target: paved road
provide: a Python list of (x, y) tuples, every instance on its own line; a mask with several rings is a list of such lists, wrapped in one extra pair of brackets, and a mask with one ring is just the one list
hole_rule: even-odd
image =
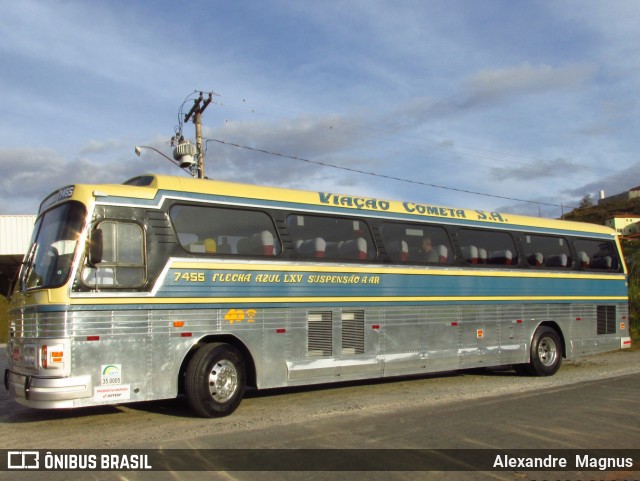
[[(640, 448), (640, 374), (625, 376), (524, 393), (473, 400), (452, 401), (440, 406), (420, 407), (409, 406), (393, 411), (382, 410), (376, 413), (352, 412), (313, 421), (227, 433), (223, 436), (213, 434), (190, 440), (190, 448), (239, 448), (258, 447), (281, 448), (331, 448), (337, 446), (347, 448), (432, 448), (436, 449), (477, 448), (559, 449), (566, 448)], [(164, 448), (183, 448), (181, 442), (161, 443)]]
[[(73, 448), (192, 448), (197, 449), (244, 448), (360, 448), (496, 449), (523, 448), (543, 450), (589, 448), (640, 449), (640, 382), (639, 353), (619, 352), (585, 359), (565, 366), (552, 378), (521, 378), (510, 372), (466, 372), (453, 375), (364, 384), (357, 383), (339, 387), (272, 392), (248, 398), (234, 415), (220, 420), (194, 419), (180, 401), (166, 401), (118, 407), (106, 407), (66, 412), (35, 411), (17, 406), (3, 394), (0, 398), (0, 447), (54, 449)], [(122, 477), (106, 473), (73, 473), (21, 474), (6, 479), (117, 479), (140, 480), (154, 479), (287, 480), (361, 479), (386, 480), (455, 479), (543, 480), (640, 479), (640, 472), (532, 472), (515, 470), (489, 473), (379, 472), (339, 474), (312, 471), (293, 473), (220, 472), (216, 473), (128, 473)]]
[[(556, 450), (602, 448), (621, 450), (636, 449), (640, 455), (640, 374), (626, 376), (519, 394), (474, 400), (453, 401), (443, 405), (426, 408), (410, 406), (391, 412), (343, 414), (314, 422), (264, 428), (227, 434), (223, 436), (209, 435), (191, 441), (190, 448), (241, 448), (262, 446), (272, 448), (367, 448), (494, 449), (538, 449), (545, 453), (552, 453)], [(528, 475), (523, 470), (479, 475), (472, 473), (457, 473), (459, 479), (640, 479), (640, 472), (619, 471), (615, 473), (532, 473)], [(368, 473), (367, 479), (371, 479), (372, 474), (381, 479), (442, 479), (443, 473), (394, 473)], [(252, 474), (234, 473), (233, 479), (244, 480), (256, 479)], [(324, 479), (325, 474), (305, 473), (305, 479)], [(184, 447), (179, 443), (168, 443), (164, 447), (177, 448)], [(270, 475), (260, 479), (284, 479), (280, 476)], [(323, 463), (319, 459), (316, 464), (319, 468)]]

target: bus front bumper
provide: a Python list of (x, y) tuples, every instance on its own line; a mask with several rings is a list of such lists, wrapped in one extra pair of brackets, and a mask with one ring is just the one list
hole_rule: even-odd
[(13, 398), (19, 403), (29, 407), (46, 409), (57, 408), (73, 408), (75, 399), (92, 397), (92, 385), (91, 376), (85, 376), (58, 378), (44, 378), (16, 373), (6, 369), (4, 377), (5, 387)]

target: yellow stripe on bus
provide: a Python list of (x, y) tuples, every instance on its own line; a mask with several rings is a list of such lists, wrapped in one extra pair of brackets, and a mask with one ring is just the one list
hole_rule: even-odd
[(265, 304), (288, 303), (355, 303), (362, 302), (366, 303), (377, 302), (488, 302), (547, 301), (623, 301), (628, 299), (623, 296), (528, 296), (510, 297), (506, 296), (436, 297), (417, 296), (395, 297), (374, 296), (368, 297), (282, 297), (240, 297), (232, 298), (228, 297), (190, 298), (120, 297), (98, 297), (94, 295), (90, 298), (72, 298), (72, 305), (139, 304), (149, 305), (154, 304), (233, 304), (260, 303)]

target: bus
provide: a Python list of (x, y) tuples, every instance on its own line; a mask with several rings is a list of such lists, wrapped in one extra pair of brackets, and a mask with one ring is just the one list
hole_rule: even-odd
[(40, 206), (31, 243), (9, 301), (9, 362), (4, 385), (16, 402), (35, 408), (72, 408), (184, 397), (196, 415), (207, 417), (227, 416), (237, 408), (247, 388), (262, 389), (429, 373), (481, 367), (511, 366), (520, 372), (538, 376), (552, 376), (567, 358), (630, 347), (626, 269), (616, 232), (603, 226), (337, 193), (303, 191), (171, 176), (143, 175), (119, 185), (68, 185), (47, 196)]

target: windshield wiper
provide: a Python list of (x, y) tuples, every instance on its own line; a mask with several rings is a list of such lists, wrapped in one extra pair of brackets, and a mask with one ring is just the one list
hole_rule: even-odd
[(20, 270), (20, 291), (24, 293), (27, 289), (27, 281), (30, 275), (33, 268), (33, 259), (37, 244), (35, 241), (31, 246), (24, 260), (21, 264), (22, 266)]

